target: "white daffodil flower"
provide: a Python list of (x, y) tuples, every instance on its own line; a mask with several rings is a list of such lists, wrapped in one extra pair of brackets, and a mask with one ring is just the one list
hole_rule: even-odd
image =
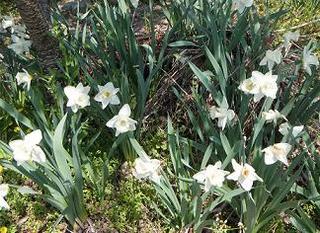
[(275, 49), (277, 50), (267, 50), (266, 53), (265, 57), (262, 59), (259, 65), (262, 66), (267, 65), (270, 72), (272, 70), (275, 64), (280, 64), (282, 60), (282, 54), (280, 49)]
[(117, 105), (120, 104), (120, 101), (117, 95), (115, 95), (119, 92), (119, 88), (115, 88), (112, 82), (108, 82), (106, 85), (102, 86), (100, 86), (98, 85), (99, 92), (94, 98), (97, 102), (101, 102), (102, 104), (102, 109), (105, 109), (109, 104), (113, 105)]
[(229, 174), (229, 172), (221, 169), (221, 164), (220, 160), (213, 165), (208, 165), (205, 169), (205, 170), (199, 172), (194, 175), (193, 178), (199, 183), (203, 184), (204, 186), (204, 191), (207, 192), (214, 186), (221, 187), (222, 187), (223, 183), (225, 179), (225, 176)]
[(227, 108), (212, 106), (209, 110), (210, 116), (213, 119), (218, 119), (218, 127), (222, 128), (223, 131), (226, 125), (227, 121), (231, 121), (235, 116), (235, 115), (234, 111)]
[(10, 208), (8, 204), (4, 198), (8, 193), (9, 192), (9, 188), (8, 184), (1, 184), (0, 187), (0, 210), (1, 208), (8, 209)]
[(239, 89), (243, 91), (247, 94), (253, 94), (254, 96), (254, 102), (257, 102), (261, 100), (264, 96), (269, 97), (275, 100), (278, 89), (277, 82), (276, 83), (278, 76), (276, 75), (272, 75), (271, 71), (263, 75), (262, 73), (257, 71), (253, 71), (252, 73), (252, 77), (246, 80), (245, 80), (240, 84)]
[(293, 41), (297, 42), (299, 39), (300, 35), (299, 31), (293, 32), (290, 31), (290, 32), (285, 33), (284, 36), (284, 46), (286, 49), (287, 51), (290, 48), (291, 44), (292, 40)]
[(238, 11), (240, 14), (244, 12), (243, 11), (246, 9), (244, 8), (248, 8), (252, 6), (253, 4), (253, 0), (233, 0), (233, 9), (238, 10)]
[(278, 119), (282, 118), (283, 119), (287, 120), (285, 116), (278, 111), (276, 110), (269, 110), (268, 112), (264, 112), (263, 111), (262, 116), (266, 121), (267, 123), (274, 122), (276, 124)]
[(126, 104), (120, 109), (119, 113), (107, 122), (106, 126), (110, 128), (115, 128), (116, 130), (116, 134), (114, 135), (118, 136), (120, 133), (124, 133), (130, 131), (134, 131), (136, 128), (135, 124), (138, 122), (130, 118), (131, 112), (130, 106), (127, 104)]
[(161, 176), (159, 175), (160, 167), (160, 161), (156, 159), (151, 159), (147, 156), (143, 156), (145, 157), (140, 157), (135, 160), (135, 165), (134, 169), (133, 174), (137, 179), (149, 179), (156, 183), (160, 183)]
[(282, 123), (279, 127), (279, 132), (284, 136), (288, 135), (291, 130), (292, 130), (292, 133), (293, 137), (297, 137), (299, 134), (300, 133), (301, 133), (304, 128), (304, 126), (303, 125), (297, 126), (293, 126), (295, 127), (290, 126), (289, 123), (285, 122), (287, 123)]
[(17, 84), (19, 85), (23, 84), (29, 92), (31, 84), (32, 77), (25, 69), (22, 70), (25, 72), (18, 72), (15, 77), (17, 81)]
[(319, 65), (319, 61), (317, 57), (318, 56), (316, 56), (312, 54), (312, 50), (310, 50), (306, 47), (304, 47), (303, 54), (303, 67), (309, 75), (312, 75), (312, 71), (310, 67), (310, 65), (314, 65), (317, 66)]
[(72, 111), (75, 113), (80, 109), (90, 105), (90, 98), (88, 94), (90, 90), (90, 87), (88, 86), (83, 86), (82, 82), (81, 84), (80, 82), (76, 87), (70, 86), (68, 86), (64, 88), (64, 92), (68, 99), (67, 106), (67, 107), (71, 107)]
[(263, 153), (264, 151), (264, 161), (266, 165), (270, 165), (275, 163), (275, 162), (279, 161), (283, 163), (288, 166), (288, 163), (287, 156), (291, 150), (292, 148), (292, 146), (290, 144), (286, 143), (277, 143), (262, 150)]
[(255, 169), (253, 167), (246, 163), (244, 165), (242, 164), (238, 164), (233, 158), (232, 161), (232, 166), (234, 170), (234, 172), (227, 176), (227, 179), (237, 181), (244, 190), (249, 191), (252, 189), (253, 183), (254, 181), (258, 181), (263, 182), (263, 180), (255, 173)]
[(23, 140), (14, 140), (8, 143), (13, 152), (13, 157), (15, 161), (16, 161), (18, 166), (27, 161), (34, 161), (39, 163), (43, 163), (47, 160), (45, 154), (39, 145), (38, 145), (42, 139), (42, 134), (40, 130), (38, 129), (26, 135), (25, 136)]
[(31, 44), (32, 44), (30, 40), (25, 40), (24, 38), (16, 36), (17, 35), (12, 35), (11, 38), (13, 43), (8, 46), (8, 48), (13, 50), (17, 55), (23, 55), (25, 53), (30, 51)]

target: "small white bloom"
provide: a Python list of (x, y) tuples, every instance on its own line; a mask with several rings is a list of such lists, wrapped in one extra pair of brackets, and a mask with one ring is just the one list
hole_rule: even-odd
[(297, 137), (299, 134), (300, 133), (301, 133), (304, 128), (304, 126), (303, 125), (291, 127), (288, 123), (284, 123), (279, 126), (279, 132), (284, 136), (288, 135), (291, 130), (292, 130), (292, 133), (293, 137)]
[(280, 64), (282, 60), (282, 54), (280, 49), (275, 49), (277, 50), (267, 50), (266, 53), (265, 57), (262, 60), (259, 65), (264, 66), (262, 65), (267, 65), (270, 72), (272, 70), (275, 64)]
[(290, 32), (285, 33), (284, 36), (284, 47), (287, 49), (285, 50), (289, 49), (290, 45), (291, 47), (291, 42), (293, 41), (297, 42), (299, 39), (300, 35), (299, 31), (293, 32), (290, 31)]
[(39, 145), (38, 145), (42, 139), (42, 134), (40, 130), (38, 129), (26, 135), (25, 136), (23, 140), (14, 140), (8, 143), (10, 147), (13, 151), (13, 156), (14, 160), (16, 160), (18, 166), (27, 161), (34, 161), (39, 163), (43, 163), (46, 161), (46, 157), (43, 151)]
[(135, 160), (135, 167), (133, 173), (134, 176), (138, 179), (149, 179), (156, 183), (159, 183), (160, 181), (161, 176), (159, 175), (160, 165), (160, 161), (156, 159), (151, 159), (147, 156), (143, 156), (145, 157), (140, 157)]
[(309, 75), (312, 75), (312, 71), (310, 67), (310, 65), (314, 65), (317, 66), (319, 65), (319, 61), (317, 57), (318, 56), (312, 55), (312, 50), (308, 50), (308, 48), (306, 47), (304, 47), (303, 54), (303, 67)]
[(11, 35), (12, 41), (13, 43), (8, 46), (8, 48), (13, 50), (17, 55), (21, 55), (25, 53), (30, 51), (31, 44), (32, 44), (30, 40), (26, 40), (23, 38), (19, 37), (15, 35)]
[(86, 106), (90, 106), (90, 98), (88, 94), (90, 90), (90, 87), (88, 86), (83, 86), (82, 82), (81, 84), (80, 82), (76, 87), (70, 86), (65, 87), (64, 90), (65, 95), (68, 97), (67, 107), (71, 107), (72, 111), (75, 113), (81, 108), (85, 108)]
[(268, 112), (264, 112), (263, 111), (262, 116), (266, 121), (267, 123), (274, 122), (276, 124), (278, 119), (282, 118), (286, 120), (287, 120), (285, 116), (278, 111), (276, 110), (269, 110)]
[(102, 86), (100, 86), (98, 85), (99, 92), (94, 98), (97, 102), (101, 102), (102, 104), (102, 109), (105, 109), (109, 104), (113, 105), (117, 105), (120, 104), (120, 101), (117, 95), (116, 96), (117, 92), (118, 94), (119, 88), (115, 88), (112, 82), (108, 82), (106, 85)]
[(26, 87), (29, 92), (30, 88), (32, 77), (25, 69), (22, 70), (25, 72), (18, 72), (15, 77), (17, 81), (18, 86), (19, 85), (23, 84), (25, 87), (26, 85)]
[(292, 146), (290, 144), (286, 143), (277, 143), (262, 150), (263, 153), (264, 151), (265, 158), (264, 156), (264, 161), (266, 165), (270, 165), (276, 163), (274, 162), (279, 161), (283, 163), (288, 166), (288, 163), (287, 156), (291, 150), (292, 148)]
[(253, 0), (233, 0), (233, 7), (236, 11), (237, 9), (240, 14), (244, 12), (243, 11), (246, 9), (244, 8), (248, 8), (252, 6), (253, 4)]
[(253, 71), (252, 73), (252, 77), (246, 80), (245, 80), (240, 84), (239, 89), (243, 91), (247, 94), (253, 94), (254, 96), (254, 102), (258, 102), (260, 100), (265, 96), (270, 98), (275, 99), (278, 90), (277, 81), (276, 83), (278, 76), (276, 75), (272, 75), (271, 71), (263, 75), (262, 73), (257, 71)]
[(8, 193), (9, 192), (9, 188), (8, 184), (1, 184), (0, 187), (0, 210), (1, 208), (8, 209), (10, 208), (8, 204), (4, 198)]
[(232, 160), (232, 165), (234, 170), (235, 171), (228, 176), (227, 175), (227, 179), (238, 181), (240, 185), (244, 190), (249, 191), (252, 189), (253, 183), (255, 180), (262, 182), (264, 181), (255, 173), (255, 169), (253, 167), (246, 163), (243, 165), (242, 163), (241, 165), (237, 163), (233, 158)]
[(204, 188), (205, 192), (208, 192), (213, 186), (222, 187), (223, 183), (225, 179), (225, 176), (229, 174), (229, 172), (221, 169), (221, 165), (222, 165), (220, 161), (219, 161), (214, 164), (216, 165), (208, 165), (205, 169), (205, 170), (199, 172), (194, 175), (193, 178), (198, 182), (202, 184), (204, 184)]
[(120, 133), (124, 133), (130, 131), (134, 131), (136, 128), (135, 124), (138, 122), (130, 118), (131, 112), (130, 106), (127, 104), (126, 104), (120, 109), (119, 113), (107, 122), (106, 126), (110, 128), (115, 128), (116, 130), (116, 134), (114, 135), (118, 136)]
[(223, 131), (226, 125), (227, 121), (231, 121), (235, 116), (235, 115), (234, 111), (227, 108), (212, 106), (209, 110), (210, 116), (213, 119), (218, 119), (218, 127), (222, 128)]

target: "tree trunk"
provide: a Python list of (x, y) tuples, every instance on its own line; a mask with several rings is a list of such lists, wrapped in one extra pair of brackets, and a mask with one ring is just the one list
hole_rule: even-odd
[(33, 47), (36, 49), (39, 60), (41, 66), (46, 70), (50, 68), (56, 68), (57, 66), (56, 60), (59, 56), (58, 41), (50, 35), (50, 25), (51, 27), (50, 19), (50, 15), (49, 0), (16, 0), (16, 5), (24, 23), (26, 26), (33, 44)]

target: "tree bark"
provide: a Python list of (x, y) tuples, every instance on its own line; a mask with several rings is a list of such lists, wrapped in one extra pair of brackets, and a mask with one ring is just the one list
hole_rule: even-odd
[(59, 48), (58, 41), (50, 35), (50, 25), (51, 27), (50, 15), (49, 0), (16, 0), (16, 5), (24, 23), (26, 26), (33, 44), (33, 46), (36, 50), (39, 60), (40, 64), (45, 70), (58, 67), (56, 61), (59, 56)]

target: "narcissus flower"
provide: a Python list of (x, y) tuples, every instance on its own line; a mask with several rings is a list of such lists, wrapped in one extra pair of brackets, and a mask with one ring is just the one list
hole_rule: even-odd
[(263, 153), (264, 151), (264, 161), (266, 165), (270, 165), (275, 163), (275, 162), (279, 161), (283, 163), (288, 166), (288, 163), (287, 156), (291, 150), (292, 148), (292, 146), (290, 144), (286, 143), (277, 143), (262, 150)]
[(306, 47), (304, 47), (303, 54), (303, 67), (309, 75), (312, 75), (312, 71), (310, 67), (310, 65), (314, 65), (317, 66), (319, 65), (319, 61), (317, 57), (318, 56), (316, 56), (312, 54), (312, 50), (310, 50)]
[(245, 80), (240, 84), (239, 89), (243, 91), (247, 94), (253, 94), (254, 96), (254, 102), (258, 102), (260, 100), (265, 96), (270, 98), (275, 99), (278, 90), (277, 81), (276, 83), (278, 76), (276, 75), (272, 75), (271, 71), (263, 75), (262, 73), (257, 71), (253, 71), (252, 73), (252, 77), (246, 80)]
[(17, 81), (17, 84), (19, 85), (23, 84), (22, 85), (26, 86), (26, 88), (29, 92), (30, 89), (32, 77), (27, 71), (23, 69), (24, 72), (18, 72), (15, 77)]
[(240, 14), (244, 12), (243, 11), (246, 9), (244, 8), (248, 8), (252, 6), (253, 4), (253, 0), (233, 0), (233, 6), (236, 11), (237, 9)]
[(213, 186), (222, 187), (223, 183), (225, 179), (225, 176), (229, 174), (229, 172), (221, 169), (221, 164), (220, 160), (213, 165), (208, 165), (205, 169), (205, 170), (199, 172), (194, 175), (193, 178), (198, 182), (204, 185), (204, 188), (205, 192), (209, 191)]
[(300, 35), (299, 31), (293, 32), (290, 31), (290, 32), (285, 33), (284, 36), (284, 47), (287, 49), (289, 49), (290, 45), (291, 47), (291, 42), (293, 41), (297, 42), (299, 39)]
[(90, 87), (88, 86), (83, 86), (82, 82), (81, 84), (80, 82), (76, 87), (70, 86), (65, 87), (64, 90), (65, 95), (68, 97), (67, 107), (71, 107), (72, 111), (75, 113), (81, 108), (85, 108), (85, 107), (90, 105), (90, 98), (88, 94), (90, 90)]
[(218, 127), (222, 128), (222, 130), (225, 128), (227, 121), (231, 121), (235, 116), (235, 115), (234, 111), (227, 108), (212, 106), (209, 110), (210, 116), (213, 119), (218, 119)]
[(13, 156), (14, 160), (16, 160), (18, 166), (27, 161), (34, 161), (40, 163), (46, 162), (46, 158), (45, 154), (38, 144), (41, 142), (42, 138), (42, 134), (40, 130), (38, 129), (26, 135), (25, 136), (23, 140), (14, 140), (8, 143), (10, 147), (13, 151)]
[(9, 186), (6, 184), (1, 184), (0, 187), (0, 210), (1, 208), (8, 209), (10, 208), (8, 204), (4, 198), (8, 193), (9, 191)]
[(270, 72), (273, 68), (275, 64), (280, 64), (282, 60), (282, 55), (281, 50), (277, 49), (275, 50), (267, 50), (265, 56), (260, 63), (261, 66), (266, 65), (267, 65), (269, 70)]
[(156, 183), (159, 183), (161, 178), (160, 174), (159, 176), (160, 166), (160, 161), (156, 159), (151, 159), (147, 156), (142, 156), (144, 157), (140, 157), (135, 160), (135, 165), (134, 169), (133, 174), (137, 179), (149, 179)]
[(276, 124), (278, 119), (282, 118), (286, 120), (287, 120), (285, 116), (278, 111), (276, 110), (269, 110), (268, 112), (264, 112), (263, 111), (262, 116), (266, 121), (267, 123), (274, 122)]
[(120, 109), (119, 113), (107, 122), (106, 126), (110, 128), (115, 128), (116, 130), (116, 134), (114, 135), (118, 136), (120, 133), (124, 133), (130, 131), (134, 131), (136, 128), (135, 124), (138, 122), (130, 118), (131, 112), (130, 106), (127, 104), (126, 104)]
[(120, 104), (120, 101), (117, 95), (116, 96), (117, 92), (118, 94), (119, 88), (115, 88), (112, 82), (109, 82), (103, 86), (99, 86), (98, 84), (99, 93), (93, 98), (98, 102), (101, 102), (102, 104), (102, 109), (105, 109), (109, 104), (113, 105), (117, 105)]
[(279, 132), (284, 136), (288, 135), (291, 130), (292, 130), (292, 133), (293, 137), (297, 137), (299, 134), (300, 133), (301, 133), (304, 128), (304, 126), (303, 125), (297, 126), (292, 127), (292, 125), (291, 127), (288, 123), (284, 123), (279, 126)]
[(232, 164), (234, 171), (234, 172), (227, 176), (227, 179), (237, 181), (244, 190), (249, 191), (252, 189), (253, 183), (254, 181), (258, 181), (263, 182), (262, 178), (261, 178), (255, 173), (255, 169), (253, 167), (246, 163), (244, 165), (242, 164), (238, 164), (233, 158), (232, 160)]

